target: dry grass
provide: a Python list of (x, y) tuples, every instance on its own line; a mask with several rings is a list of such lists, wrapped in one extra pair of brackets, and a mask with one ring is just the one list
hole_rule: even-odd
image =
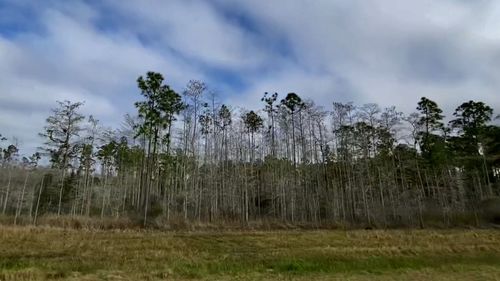
[(0, 232), (0, 280), (48, 280), (52, 279), (71, 280), (500, 280), (500, 232), (491, 230), (406, 231), (399, 230), (383, 231), (284, 231), (262, 232), (168, 232), (129, 230), (80, 230), (40, 227), (1, 227)]
[[(236, 221), (203, 222), (196, 220), (185, 220), (183, 216), (172, 216), (168, 218), (160, 216), (153, 219), (150, 218), (146, 227), (144, 227), (143, 219), (142, 215), (135, 214), (130, 216), (112, 217), (103, 217), (105, 218), (82, 216), (76, 216), (48, 214), (38, 217), (36, 225), (43, 227), (52, 227), (69, 229), (102, 230), (120, 230), (133, 229), (137, 230), (145, 228), (157, 230), (166, 231), (249, 231), (294, 230), (343, 229), (347, 228), (354, 229), (363, 229), (365, 225), (329, 224), (299, 223), (294, 224), (286, 223), (274, 219), (256, 220), (245, 223)], [(16, 225), (14, 222), (14, 216), (6, 215), (0, 215), (0, 226), (33, 226), (33, 217), (23, 216), (18, 217)]]

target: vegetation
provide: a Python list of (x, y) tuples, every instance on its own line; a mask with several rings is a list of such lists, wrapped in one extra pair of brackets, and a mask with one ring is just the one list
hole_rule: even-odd
[(103, 231), (79, 231), (67, 229), (7, 227), (0, 229), (0, 280), (32, 280), (55, 279), (78, 280), (296, 280), (497, 280), (500, 276), (500, 236), (494, 231), (479, 230), (475, 231), (375, 231), (251, 232), (173, 233), (123, 231), (119, 232)]
[(38, 224), (38, 218), (52, 215), (90, 218), (98, 220), (127, 219), (143, 226), (165, 227), (174, 222), (248, 225), (254, 222), (270, 222), (291, 225), (307, 225), (316, 227), (338, 225), (358, 227), (419, 227), (471, 225), (500, 222), (500, 211), (494, 207), (500, 205), (500, 127), (492, 123), (493, 109), (480, 101), (468, 101), (457, 107), (448, 125), (437, 103), (423, 96), (414, 113), (404, 115), (394, 107), (382, 109), (376, 104), (357, 105), (335, 102), (325, 108), (294, 93), (284, 95), (264, 93), (261, 110), (238, 109), (221, 103), (202, 81), (190, 81), (181, 95), (169, 87), (160, 73), (150, 72), (137, 80), (141, 100), (136, 102), (137, 113), (125, 116), (122, 127), (116, 130), (104, 129), (96, 118), (79, 113), (83, 103), (66, 101), (58, 102), (40, 134), (43, 147), (31, 157), (21, 157), (15, 141), (1, 136), (0, 205), (2, 213), (11, 223)]

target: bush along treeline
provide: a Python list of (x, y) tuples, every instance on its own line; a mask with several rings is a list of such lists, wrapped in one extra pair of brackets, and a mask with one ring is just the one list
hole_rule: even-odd
[[(166, 84), (161, 73), (150, 72), (136, 81), (142, 97), (135, 104), (138, 114), (126, 115), (120, 128), (114, 130), (104, 129), (97, 119), (80, 113), (82, 102), (58, 101), (40, 134), (44, 144), (32, 157), (21, 157), (15, 144), (10, 144), (7, 138), (1, 136), (0, 209), (4, 220), (35, 224), (42, 217), (125, 218), (144, 225), (166, 225), (174, 221), (245, 225), (256, 222), (275, 222), (290, 225), (308, 225), (321, 226), (344, 225), (368, 227), (481, 225), (500, 222), (500, 127), (494, 125), (493, 109), (480, 101), (468, 101), (457, 107), (449, 122), (445, 123), (442, 111), (434, 101), (422, 97), (414, 113), (405, 116), (394, 107), (382, 109), (376, 104), (357, 105), (335, 102), (325, 108), (303, 99), (296, 92), (283, 95), (264, 93), (261, 110), (249, 111), (222, 104), (202, 81), (190, 81), (182, 93), (178, 94)], [(38, 165), (42, 156), (50, 160), (50, 165)]]

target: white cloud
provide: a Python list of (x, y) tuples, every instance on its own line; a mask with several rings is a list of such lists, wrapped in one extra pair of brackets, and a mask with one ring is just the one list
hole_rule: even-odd
[[(285, 36), (290, 44), (296, 65), (288, 71), (285, 67), (274, 75), (278, 80), (273, 83), (258, 76), (251, 78), (252, 88), (286, 93), (286, 85), (297, 85), (295, 89), (303, 89), (302, 94), (323, 104), (336, 100), (352, 100), (358, 103), (375, 102), (385, 105), (392, 103), (406, 111), (413, 111), (419, 98), (425, 96), (435, 99), (450, 113), (459, 103), (473, 98), (485, 101), (500, 110), (500, 99), (496, 96), (500, 85), (497, 78), (499, 74), (500, 43), (496, 39), (500, 34), (497, 30), (500, 23), (500, 4), (494, 1), (401, 1), (397, 0), (377, 1), (306, 1), (298, 0), (286, 5), (283, 1), (219, 1), (224, 4), (251, 14), (262, 29)], [(346, 96), (346, 87), (350, 92)], [(328, 97), (325, 93), (334, 93)], [(341, 85), (334, 81), (342, 81)]]
[(133, 27), (136, 31), (151, 35), (165, 47), (169, 48), (186, 57), (214, 67), (221, 67), (236, 70), (246, 70), (261, 66), (268, 57), (260, 48), (262, 44), (256, 40), (254, 35), (229, 21), (213, 6), (207, 1), (187, 1), (183, 0), (161, 1), (153, 1), (149, 0), (143, 1), (136, 0), (127, 2), (107, 1), (135, 23)]
[(0, 132), (4, 135), (19, 138), (22, 142), (22, 148), (31, 153), (42, 141), (37, 135), (42, 129), (46, 118), (50, 113), (50, 109), (56, 105), (56, 100), (86, 101), (81, 111), (86, 114), (93, 114), (105, 124), (116, 127), (122, 120), (122, 115), (133, 108), (133, 101), (140, 98), (135, 82), (138, 76), (150, 70), (168, 73), (167, 80), (179, 86), (184, 84), (191, 74), (203, 78), (198, 71), (175, 57), (144, 46), (133, 36), (125, 32), (109, 35), (101, 33), (91, 22), (98, 13), (87, 6), (76, 6), (83, 9), (80, 15), (78, 10), (74, 9), (69, 13), (65, 7), (51, 7), (40, 11), (40, 19), (44, 29), (42, 33), (23, 32), (12, 38), (0, 38), (0, 109), (1, 115)]
[[(34, 24), (6, 36), (1, 35), (3, 26), (28, 20), (26, 15), (2, 17), (0, 24), (0, 133), (26, 140), (24, 146), (30, 150), (39, 140), (36, 136), (55, 101), (63, 99), (86, 100), (85, 112), (94, 115), (108, 125), (115, 126), (121, 121), (122, 114), (133, 109), (132, 102), (138, 98), (135, 83), (136, 77), (151, 69), (164, 73), (168, 83), (180, 91), (189, 79), (201, 79), (219, 90), (225, 102), (254, 109), (262, 107), (260, 100), (264, 92), (279, 92), (282, 96), (293, 91), (328, 108), (332, 101), (353, 101), (359, 104), (375, 102), (383, 106), (395, 105), (407, 112), (413, 111), (420, 96), (426, 96), (437, 101), (449, 115), (459, 103), (470, 99), (481, 100), (500, 110), (500, 99), (498, 95), (500, 71), (500, 3), (489, 0), (465, 1), (461, 0), (423, 1), (377, 0), (279, 0), (275, 1), (259, 0), (215, 0), (129, 1), (107, 0), (90, 7), (85, 1), (48, 1), (42, 3), (24, 0), (7, 2), (34, 15)], [(229, 75), (219, 75), (217, 71), (228, 73), (242, 82), (244, 86), (235, 86)]]

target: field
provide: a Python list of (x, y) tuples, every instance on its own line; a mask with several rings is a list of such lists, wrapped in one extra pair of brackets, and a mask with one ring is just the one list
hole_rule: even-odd
[(229, 232), (89, 231), (56, 228), (0, 227), (0, 280), (49, 280), (53, 279), (68, 280), (455, 280), (500, 280), (500, 232), (492, 230), (448, 230), (444, 231), (418, 230), (407, 231), (403, 230), (327, 231)]

